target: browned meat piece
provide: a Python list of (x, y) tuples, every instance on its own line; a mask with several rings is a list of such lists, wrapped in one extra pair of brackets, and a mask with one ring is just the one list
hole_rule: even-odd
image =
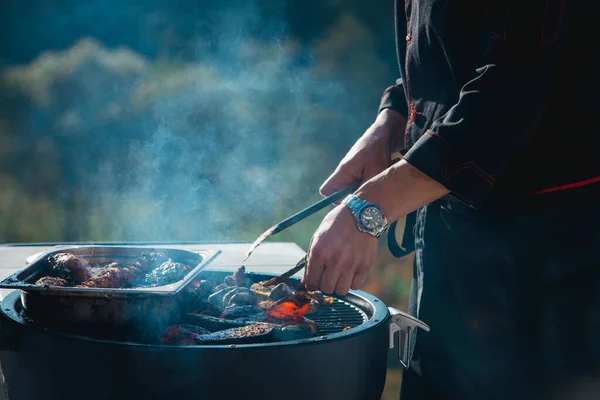
[(185, 275), (191, 271), (193, 268), (187, 265), (171, 261), (168, 261), (163, 263), (157, 268), (148, 273), (143, 279), (143, 283), (147, 286), (158, 286), (165, 285), (176, 282), (185, 277)]
[(200, 335), (207, 335), (211, 333), (207, 330), (198, 326), (186, 324), (177, 325), (169, 326), (163, 333), (160, 338), (160, 341), (164, 343), (169, 344), (192, 345), (196, 344), (195, 338)]
[(226, 285), (231, 286), (246, 287), (250, 286), (250, 282), (245, 276), (245, 266), (241, 266), (230, 276), (225, 277), (224, 282)]
[(58, 286), (62, 287), (69, 286), (69, 282), (66, 280), (62, 278), (55, 277), (49, 276), (45, 276), (36, 281), (35, 285), (44, 286)]
[(79, 283), (84, 282), (91, 278), (91, 272), (86, 262), (69, 253), (59, 253), (49, 257), (49, 261), (53, 269), (59, 277), (63, 278), (76, 284)]
[(134, 265), (124, 266), (120, 266), (118, 263), (114, 262), (105, 267), (99, 268), (94, 277), (76, 287), (99, 288), (119, 288), (127, 286), (140, 276), (142, 272), (140, 268)]
[(284, 283), (279, 283), (281, 284), (276, 285), (271, 291), (269, 295), (269, 299), (275, 301), (277, 301), (281, 299), (289, 296), (293, 294), (292, 290)]

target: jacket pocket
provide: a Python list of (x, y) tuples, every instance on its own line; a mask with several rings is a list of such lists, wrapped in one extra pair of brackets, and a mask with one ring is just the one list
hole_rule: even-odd
[(566, 0), (488, 0), (489, 32), (492, 39), (503, 45), (517, 49), (535, 49), (547, 46), (555, 42), (560, 38)]

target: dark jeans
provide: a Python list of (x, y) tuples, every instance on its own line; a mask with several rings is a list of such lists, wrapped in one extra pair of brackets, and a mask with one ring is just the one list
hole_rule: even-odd
[(411, 302), (411, 313), (430, 325), (431, 332), (418, 331), (413, 360), (415, 368), (404, 373), (401, 400), (458, 399), (462, 400), (561, 399), (600, 399), (600, 387), (591, 387), (600, 377), (600, 253), (600, 206), (570, 208), (505, 215), (489, 215), (472, 210), (459, 203), (443, 200), (426, 207), (418, 212), (415, 234), (416, 255)]

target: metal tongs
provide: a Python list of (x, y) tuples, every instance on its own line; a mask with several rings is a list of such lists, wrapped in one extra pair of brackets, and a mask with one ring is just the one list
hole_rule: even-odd
[(296, 266), (280, 275), (269, 280), (264, 282), (263, 286), (275, 286), (283, 282), (294, 275), (306, 266), (307, 258), (306, 254), (296, 265)]
[(293, 215), (273, 226), (259, 236), (252, 244), (248, 250), (243, 261), (244, 263), (256, 248), (261, 244), (269, 237), (278, 233), (302, 220), (341, 199), (355, 191), (359, 186), (361, 182), (357, 182), (346, 188), (336, 192), (301, 211)]

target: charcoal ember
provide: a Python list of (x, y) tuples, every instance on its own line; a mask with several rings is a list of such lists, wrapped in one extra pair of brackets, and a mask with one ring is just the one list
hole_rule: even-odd
[(269, 320), (273, 320), (290, 321), (290, 322), (303, 320), (308, 310), (311, 300), (306, 290), (297, 290), (293, 295), (286, 297), (275, 302), (265, 311)]
[(220, 318), (229, 319), (257, 319), (264, 315), (265, 311), (254, 305), (248, 305), (244, 306), (237, 306), (226, 309), (219, 315)]
[(72, 254), (68, 253), (58, 253), (49, 257), (49, 261), (55, 274), (62, 278), (74, 283), (79, 283), (84, 282), (91, 278), (92, 274), (88, 265), (84, 260), (78, 258)]
[(37, 280), (35, 284), (41, 286), (53, 286), (64, 287), (69, 286), (69, 282), (66, 280), (62, 278), (49, 276), (45, 276)]
[(142, 270), (138, 267), (134, 265), (121, 265), (116, 262), (113, 262), (107, 266), (100, 268), (95, 272), (95, 276), (75, 287), (96, 288), (121, 288), (127, 286), (137, 279), (142, 274)]
[(163, 263), (158, 267), (149, 272), (143, 279), (144, 284), (148, 286), (159, 286), (169, 284), (181, 280), (188, 273), (192, 270), (192, 267), (184, 264), (171, 261), (168, 261)]
[(289, 296), (292, 295), (293, 291), (289, 288), (289, 286), (284, 283), (279, 283), (281, 284), (276, 285), (271, 291), (268, 297), (270, 300), (277, 301)]
[(252, 325), (224, 330), (205, 335), (196, 336), (194, 340), (196, 344), (232, 344), (255, 343), (270, 341), (272, 337), (274, 329), (274, 325), (257, 323)]
[(233, 289), (224, 295), (222, 302), (224, 308), (247, 305), (256, 305), (257, 299), (253, 292), (250, 289), (242, 287), (234, 287)]
[(218, 307), (223, 307), (223, 300), (225, 295), (231, 291), (235, 289), (235, 287), (226, 287), (222, 289), (217, 291), (208, 297), (208, 301), (212, 304)]
[(199, 326), (188, 324), (182, 324), (178, 325), (173, 325), (168, 327), (162, 334), (160, 338), (161, 343), (169, 344), (192, 345), (196, 344), (196, 338), (200, 335), (207, 335), (211, 333), (207, 330)]

